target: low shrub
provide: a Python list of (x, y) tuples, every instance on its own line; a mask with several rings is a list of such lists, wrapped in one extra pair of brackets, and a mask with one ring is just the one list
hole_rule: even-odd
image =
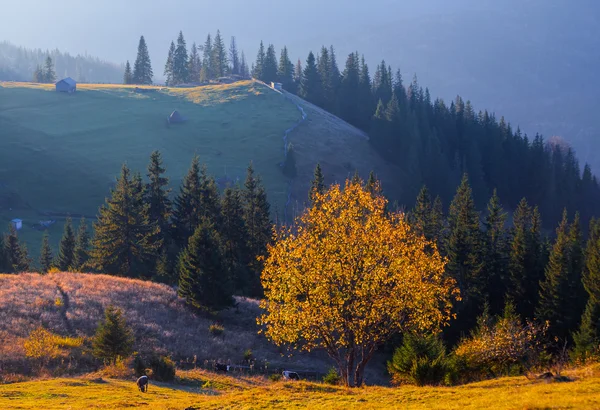
[(328, 372), (323, 378), (323, 382), (327, 384), (334, 385), (336, 385), (340, 383), (341, 378), (338, 373), (337, 369), (332, 367)]
[(396, 350), (391, 361), (388, 364), (388, 370), (392, 376), (393, 382), (397, 384), (414, 384), (419, 386), (426, 385), (438, 385), (445, 381), (448, 370), (448, 358), (446, 354), (445, 346), (439, 337), (435, 335), (424, 336), (408, 334), (404, 336), (402, 345)]
[(223, 325), (216, 323), (214, 323), (209, 326), (209, 333), (213, 335), (214, 336), (219, 336), (223, 334), (225, 329)]
[(249, 362), (254, 358), (253, 353), (251, 349), (247, 349), (244, 353), (244, 360), (248, 362)]
[(270, 380), (273, 382), (277, 382), (281, 380), (282, 379), (282, 375), (277, 373), (273, 374), (272, 373), (269, 377), (269, 381)]
[(170, 382), (174, 380), (176, 373), (176, 369), (175, 362), (168, 357), (164, 356), (155, 356), (150, 359), (150, 367), (152, 371), (152, 375), (154, 380), (164, 382)]
[(104, 377), (111, 378), (118, 378), (123, 379), (130, 378), (133, 372), (132, 369), (132, 358), (123, 358), (119, 356), (112, 362), (110, 362), (104, 366), (101, 372)]
[(23, 343), (24, 350), (27, 357), (38, 360), (42, 366), (46, 364), (51, 360), (67, 356), (72, 349), (80, 348), (83, 344), (83, 338), (64, 337), (53, 333), (42, 327), (39, 327), (30, 333)]
[(143, 359), (139, 354), (135, 354), (137, 355), (134, 355), (133, 364), (134, 374), (135, 372), (136, 377), (140, 377), (144, 375), (147, 375), (147, 369), (148, 371), (146, 364)]

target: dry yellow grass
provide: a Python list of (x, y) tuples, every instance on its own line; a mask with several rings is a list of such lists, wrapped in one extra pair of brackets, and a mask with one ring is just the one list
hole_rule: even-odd
[(556, 382), (532, 381), (522, 377), (505, 378), (452, 388), (407, 386), (398, 388), (372, 387), (349, 389), (308, 382), (270, 382), (261, 378), (237, 378), (200, 371), (179, 373), (180, 382), (176, 384), (151, 383), (149, 392), (145, 394), (138, 392), (133, 381), (86, 379), (56, 379), (0, 385), (0, 408), (21, 409), (74, 409), (87, 408), (110, 409), (137, 408), (160, 409), (224, 409), (300, 408), (313, 409), (412, 409), (416, 410), (435, 409), (596, 409), (600, 408), (600, 370), (597, 366), (568, 372), (575, 380), (571, 382)]

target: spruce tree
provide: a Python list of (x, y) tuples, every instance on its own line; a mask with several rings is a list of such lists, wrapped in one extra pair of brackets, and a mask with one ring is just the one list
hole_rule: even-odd
[(232, 35), (229, 50), (229, 60), (231, 64), (231, 74), (236, 75), (242, 75), (240, 64), (240, 58), (237, 45), (236, 37)]
[(33, 82), (38, 83), (45, 83), (44, 72), (41, 66), (39, 64), (35, 67), (37, 68), (34, 71), (33, 78)]
[(86, 267), (89, 258), (90, 246), (90, 236), (88, 232), (88, 228), (87, 223), (84, 217), (82, 217), (79, 224), (78, 231), (76, 236), (75, 243), (73, 258), (73, 265), (72, 269), (78, 272), (82, 272)]
[(588, 296), (587, 304), (581, 320), (581, 324), (578, 331), (573, 336), (575, 344), (574, 354), (575, 358), (582, 361), (600, 355), (600, 220), (591, 219), (589, 230), (589, 236), (585, 251), (585, 264), (582, 281)]
[(59, 249), (56, 260), (55, 264), (57, 268), (61, 271), (65, 272), (71, 270), (73, 266), (74, 262), (75, 236), (72, 227), (72, 221), (70, 217), (67, 217), (64, 227), (63, 235), (59, 245)]
[(212, 39), (210, 33), (207, 36), (203, 49), (203, 56), (201, 72), (201, 81), (205, 82), (215, 78), (214, 74), (213, 55), (213, 50)]
[(545, 276), (540, 285), (539, 303), (536, 310), (536, 317), (541, 321), (550, 323), (548, 334), (562, 342), (568, 339), (569, 331), (569, 319), (566, 314), (568, 309), (566, 302), (568, 298), (569, 286), (569, 273), (570, 267), (569, 252), (570, 244), (568, 228), (567, 212), (565, 208), (563, 213), (563, 217), (556, 231), (556, 238), (552, 247), (548, 264), (545, 270)]
[(228, 75), (228, 71), (229, 69), (227, 53), (225, 45), (220, 33), (218, 29), (214, 39), (212, 50), (212, 65), (214, 70), (214, 74), (216, 78), (222, 77)]
[(221, 223), (220, 234), (223, 262), (228, 273), (233, 283), (236, 294), (249, 294), (249, 287), (248, 268), (250, 261), (250, 254), (247, 243), (248, 235), (244, 219), (244, 210), (243, 206), (242, 193), (239, 186), (225, 188), (221, 205)]
[(321, 167), (318, 162), (315, 168), (314, 174), (309, 193), (309, 205), (314, 207), (316, 198), (315, 194), (324, 194), (325, 190), (324, 175), (323, 175)]
[(282, 85), (285, 90), (290, 92), (295, 93), (294, 72), (294, 66), (289, 57), (287, 47), (284, 46), (281, 52), (280, 56), (278, 69), (277, 74), (278, 80)]
[(174, 200), (173, 221), (173, 236), (176, 242), (180, 247), (184, 247), (187, 243), (188, 238), (193, 234), (200, 221), (200, 214), (201, 210), (200, 205), (200, 168), (198, 156), (194, 156), (189, 170), (182, 183), (179, 193)]
[(563, 313), (566, 317), (570, 331), (575, 331), (579, 326), (582, 315), (585, 309), (587, 295), (582, 280), (582, 276), (585, 262), (583, 248), (584, 248), (580, 222), (580, 214), (577, 212), (572, 223), (569, 228), (569, 270), (567, 299)]
[(173, 54), (173, 83), (174, 85), (186, 83), (188, 80), (188, 59), (187, 48), (185, 40), (181, 30), (177, 39), (177, 44), (175, 50)]
[(150, 59), (147, 46), (143, 34), (139, 41), (137, 55), (136, 60), (134, 64), (133, 75), (133, 84), (152, 84), (153, 73)]
[(215, 229), (219, 229), (220, 225), (220, 198), (218, 188), (214, 176), (209, 174), (206, 164), (203, 164), (200, 169), (200, 175), (199, 179), (200, 181), (199, 216), (208, 220), (214, 225)]
[(111, 305), (106, 308), (104, 314), (104, 321), (100, 323), (96, 331), (93, 341), (93, 356), (107, 363), (115, 363), (118, 358), (127, 358), (133, 351), (134, 337), (133, 332), (128, 326), (121, 310)]
[(482, 270), (482, 240), (478, 213), (476, 209), (467, 175), (465, 174), (453, 200), (450, 205), (448, 221), (448, 236), (445, 241), (445, 250), (448, 260), (446, 268), (448, 272), (456, 281), (461, 293), (461, 300), (456, 306), (458, 317), (456, 324), (449, 329), (448, 336), (453, 342), (462, 333), (469, 331), (475, 324), (474, 319), (481, 313), (485, 300), (486, 279)]
[(188, 65), (188, 81), (196, 83), (200, 81), (201, 69), (202, 67), (202, 63), (195, 41), (192, 45), (189, 58)]
[(12, 224), (10, 224), (8, 233), (4, 238), (4, 256), (6, 259), (6, 266), (8, 271), (17, 273), (30, 271), (31, 266), (31, 261), (29, 257), (26, 245), (20, 242), (16, 230)]
[(250, 71), (248, 67), (244, 52), (242, 50), (241, 54), (240, 65), (240, 76), (242, 76), (242, 78), (250, 78)]
[(409, 219), (411, 226), (417, 235), (422, 235), (428, 240), (432, 240), (436, 233), (430, 231), (430, 220), (432, 209), (432, 204), (430, 194), (426, 186), (423, 186), (418, 195), (415, 206), (409, 215)]
[(162, 156), (158, 150), (151, 153), (150, 160), (147, 171), (147, 176), (149, 180), (145, 190), (145, 201), (148, 206), (149, 219), (157, 225), (159, 232), (158, 234), (162, 242), (166, 239), (166, 236), (170, 229), (171, 203), (169, 196), (171, 190), (168, 187), (169, 183), (169, 179), (164, 176), (166, 170), (163, 166)]
[(276, 54), (273, 44), (270, 44), (267, 49), (262, 70), (262, 74), (260, 80), (268, 84), (271, 82), (277, 81), (278, 77), (278, 66)]
[(48, 55), (45, 62), (44, 78), (44, 82), (47, 83), (52, 83), (56, 82), (56, 75), (54, 67), (54, 63), (51, 57)]
[(508, 265), (508, 247), (505, 228), (506, 216), (507, 216), (502, 207), (496, 190), (495, 189), (487, 207), (487, 214), (484, 224), (486, 229), (485, 234), (485, 243), (484, 270), (487, 277), (487, 288), (485, 292), (490, 308), (491, 314), (501, 314), (504, 304), (504, 297), (506, 292), (503, 286), (503, 280), (506, 276)]
[(125, 70), (123, 79), (123, 83), (126, 84), (132, 84), (133, 80), (133, 75), (129, 61), (128, 59), (125, 66)]
[(164, 70), (165, 82), (167, 86), (173, 85), (174, 79), (173, 74), (174, 76), (174, 60), (173, 60), (175, 52), (175, 45), (172, 40), (168, 53), (168, 55)]
[(210, 222), (203, 220), (189, 239), (187, 247), (180, 255), (178, 264), (179, 282), (179, 295), (185, 299), (187, 304), (199, 310), (206, 312), (215, 312), (233, 305), (232, 289), (230, 279), (224, 266), (220, 250), (220, 241), (218, 233)]
[(47, 273), (51, 269), (53, 261), (53, 257), (52, 250), (49, 243), (49, 236), (47, 232), (45, 232), (42, 239), (42, 243), (39, 261), (40, 271), (42, 273)]
[(155, 260), (156, 254), (162, 245), (159, 241), (155, 240), (157, 229), (154, 224), (150, 222), (148, 215), (148, 207), (144, 204), (143, 197), (144, 190), (139, 173), (132, 176), (127, 166), (123, 166), (115, 188), (111, 191), (111, 196), (99, 210), (99, 216), (94, 225), (95, 236), (92, 241), (91, 264), (96, 270), (105, 273), (131, 277), (139, 277), (148, 273), (149, 263)]
[(256, 79), (262, 80), (264, 77), (264, 68), (266, 56), (263, 41), (261, 40), (255, 63), (254, 68), (252, 72), (252, 77)]
[(254, 170), (251, 162), (247, 170), (247, 175), (245, 183), (244, 200), (244, 216), (245, 222), (248, 232), (247, 244), (251, 255), (249, 264), (250, 276), (250, 287), (249, 291), (252, 296), (262, 296), (262, 286), (260, 282), (260, 275), (262, 271), (262, 262), (258, 258), (266, 255), (267, 249), (267, 244), (270, 243), (272, 235), (272, 224), (270, 218), (270, 209), (265, 190), (261, 182), (260, 177), (255, 176)]
[(321, 80), (316, 64), (314, 54), (310, 52), (306, 62), (306, 65), (304, 69), (298, 93), (300, 97), (316, 105), (322, 106), (322, 94), (323, 96)]

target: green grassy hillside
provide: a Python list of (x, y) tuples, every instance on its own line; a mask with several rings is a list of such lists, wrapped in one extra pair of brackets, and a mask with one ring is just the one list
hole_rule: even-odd
[(135, 408), (158, 409), (289, 409), (433, 409), (600, 409), (600, 376), (597, 367), (567, 372), (575, 381), (548, 383), (544, 381), (534, 381), (521, 377), (504, 378), (457, 387), (423, 387), (405, 386), (397, 388), (369, 387), (354, 390), (314, 383), (300, 382), (270, 382), (263, 378), (233, 377), (217, 375), (201, 371), (179, 372), (179, 384), (151, 383), (147, 394), (137, 391), (133, 380), (109, 380), (93, 377), (74, 379), (56, 379), (0, 385), (0, 407), (15, 409), (51, 409), (78, 408), (116, 409)]
[[(76, 95), (59, 94), (53, 91), (53, 86), (18, 83), (0, 83), (0, 225), (2, 231), (12, 218), (24, 219), (23, 236), (36, 257), (42, 233), (31, 227), (40, 220), (57, 219), (50, 231), (55, 244), (62, 230), (62, 214), (81, 214), (94, 217), (108, 193), (124, 161), (130, 168), (144, 172), (151, 152), (156, 149), (162, 152), (172, 186), (177, 188), (193, 157), (196, 152), (215, 177), (244, 178), (246, 165), (251, 159), (263, 179), (273, 206), (281, 210), (287, 199), (287, 182), (277, 165), (283, 160), (283, 133), (301, 118), (298, 109), (281, 95), (259, 84), (248, 81), (229, 85), (184, 89), (154, 88), (153, 93), (135, 93), (133, 87), (109, 85), (79, 85)], [(178, 110), (189, 121), (167, 127), (166, 118), (174, 110)]]

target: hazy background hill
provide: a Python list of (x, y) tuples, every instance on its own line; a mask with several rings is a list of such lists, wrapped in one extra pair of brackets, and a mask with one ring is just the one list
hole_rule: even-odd
[(472, 101), (476, 108), (486, 108), (504, 116), (531, 135), (538, 131), (548, 137), (559, 134), (573, 144), (582, 163), (589, 161), (598, 172), (600, 161), (594, 154), (600, 150), (598, 104), (595, 94), (599, 84), (596, 74), (600, 68), (600, 56), (596, 51), (600, 42), (600, 4), (591, 0), (507, 0), (500, 2), (490, 0), (418, 1), (373, 0), (368, 2), (339, 0), (293, 2), (228, 0), (209, 7), (206, 2), (178, 0), (165, 4), (156, 0), (123, 2), (116, 0), (98, 2), (23, 0), (2, 5), (7, 16), (28, 10), (26, 18), (6, 19), (0, 27), (0, 38), (26, 47), (48, 49), (58, 48), (76, 54), (89, 53), (116, 63), (134, 59), (139, 34), (144, 34), (148, 42), (156, 78), (160, 80), (169, 43), (181, 28), (189, 42), (202, 43), (208, 32), (214, 33), (219, 27), (226, 38), (235, 34), (248, 59), (254, 59), (259, 41), (273, 42), (278, 49), (287, 44), (293, 57), (304, 61), (309, 50), (316, 50), (323, 44), (334, 44), (341, 64), (348, 53), (357, 49), (365, 56), (372, 67), (383, 58), (394, 67), (401, 67), (408, 81), (416, 71), (420, 83), (429, 87), (433, 96), (441, 96), (448, 100), (459, 94)]

